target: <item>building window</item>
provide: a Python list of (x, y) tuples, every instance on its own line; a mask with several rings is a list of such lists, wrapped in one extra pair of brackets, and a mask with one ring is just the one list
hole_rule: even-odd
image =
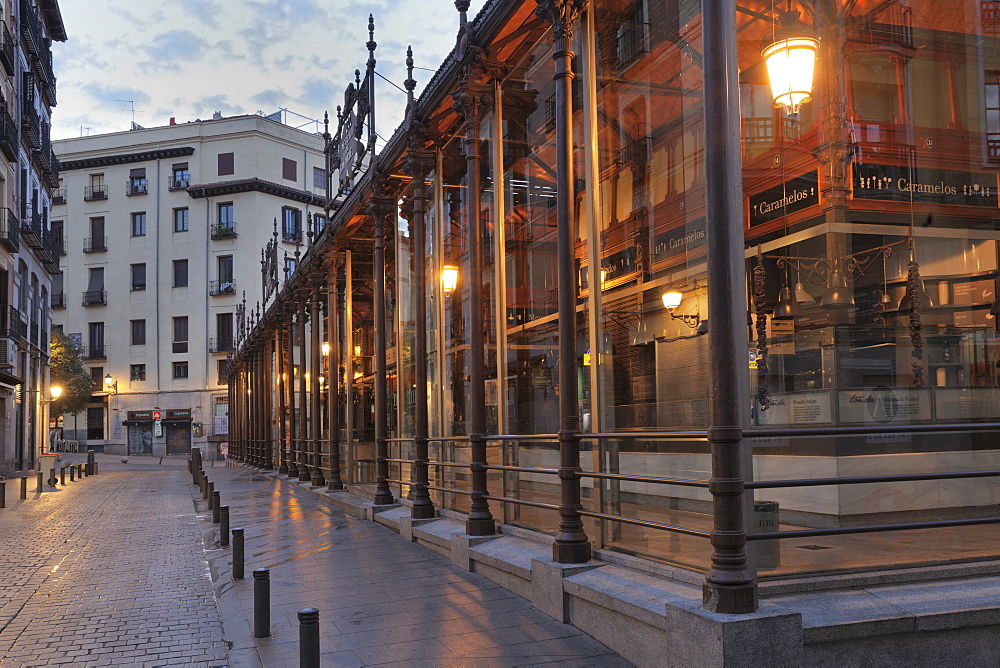
[(127, 195), (132, 196), (132, 195), (147, 194), (148, 190), (148, 185), (145, 168), (131, 169), (127, 186)]
[(313, 167), (313, 188), (326, 188), (326, 173), (325, 169), (318, 167)]
[(134, 382), (146, 381), (146, 364), (130, 364), (130, 380)]
[(234, 270), (233, 255), (223, 255), (218, 257), (217, 261), (218, 267), (218, 285), (220, 294), (234, 294), (235, 291), (233, 273)]
[(184, 259), (182, 260), (173, 260), (173, 287), (188, 287), (188, 260)]
[[(83, 305), (87, 306), (102, 305), (106, 304), (106, 293), (104, 289), (104, 267), (90, 267), (88, 273), (88, 283), (87, 290), (83, 295)], [(26, 294), (25, 290), (22, 288), (22, 295)], [(20, 310), (24, 311), (24, 306)]]
[[(217, 361), (217, 384), (222, 385), (228, 385), (229, 365), (229, 361), (224, 359)], [(215, 419), (218, 423), (218, 418)]]
[(313, 217), (314, 223), (314, 230), (317, 235), (322, 232), (325, 228), (326, 224), (326, 220), (325, 216), (318, 214)]
[(146, 345), (146, 321), (142, 319), (130, 321), (131, 327), (131, 345)]
[(232, 202), (219, 203), (217, 210), (218, 214), (216, 223), (213, 227), (211, 235), (213, 239), (220, 239), (231, 238), (236, 236), (234, 228), (235, 223), (234, 218), (234, 206)]
[(171, 189), (180, 189), (188, 187), (190, 179), (188, 165), (187, 163), (180, 163), (172, 166), (172, 178), (170, 186)]
[(146, 267), (145, 263), (130, 264), (131, 272), (131, 290), (134, 291), (146, 290)]
[(231, 175), (235, 174), (234, 163), (234, 153), (226, 153), (218, 154), (218, 176)]
[(173, 317), (173, 342), (172, 353), (186, 353), (188, 350), (188, 316)]
[(104, 322), (90, 322), (88, 326), (89, 343), (88, 354), (88, 359), (106, 359), (105, 348), (105, 331)]
[(172, 366), (173, 370), (173, 379), (188, 379), (188, 362), (184, 361), (185, 362), (174, 362)]
[(189, 231), (189, 209), (185, 207), (173, 209), (174, 232), (185, 232)]
[(216, 316), (217, 322), (216, 329), (217, 339), (216, 352), (224, 352), (232, 350), (233, 338), (233, 313), (218, 313)]
[(285, 268), (286, 280), (292, 276), (296, 268), (296, 262), (294, 258), (286, 257), (285, 260)]
[(54, 248), (59, 255), (65, 255), (64, 222), (61, 220), (53, 220), (51, 223), (51, 233), (53, 245)]
[(283, 241), (291, 243), (301, 243), (301, 210), (288, 207), (283, 207), (282, 212), (282, 233)]
[(146, 232), (146, 212), (135, 212), (131, 214), (131, 233), (133, 237), (141, 236), (145, 236)]
[(104, 415), (105, 411), (104, 407), (88, 407), (87, 412), (87, 440), (101, 440), (105, 438), (104, 427)]
[(90, 229), (90, 237), (84, 240), (83, 252), (94, 252), (107, 250), (107, 246), (105, 232), (105, 218), (101, 216), (99, 217), (92, 217), (89, 219)]
[(297, 181), (297, 165), (296, 161), (286, 158), (282, 158), (282, 175), (284, 180)]

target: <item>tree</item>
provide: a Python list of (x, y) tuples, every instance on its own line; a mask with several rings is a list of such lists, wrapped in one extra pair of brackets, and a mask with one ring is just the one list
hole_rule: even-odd
[(93, 392), (93, 382), (90, 374), (82, 359), (82, 347), (74, 340), (65, 335), (61, 330), (53, 329), (51, 333), (50, 348), (50, 363), (51, 385), (64, 388), (61, 397), (51, 403), (51, 415), (78, 413), (85, 409)]

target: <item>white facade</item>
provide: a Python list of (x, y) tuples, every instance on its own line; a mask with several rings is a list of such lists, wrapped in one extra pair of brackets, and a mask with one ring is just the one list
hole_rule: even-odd
[[(280, 254), (292, 256), (306, 238), (309, 216), (322, 216), (325, 193), (323, 138), (259, 116), (244, 116), (55, 141), (65, 198), (53, 210), (54, 227), (65, 231), (64, 281), (54, 301), (61, 295), (66, 308), (53, 311), (53, 323), (71, 335), (79, 335), (95, 384), (95, 399), (86, 412), (64, 418), (64, 436), (108, 452), (161, 455), (186, 453), (189, 447), (224, 442), (228, 425), (224, 366), (236, 323), (236, 309), (245, 297), (248, 310), (262, 298), (261, 253), (277, 228)], [(161, 429), (156, 428), (152, 412), (160, 411)]]

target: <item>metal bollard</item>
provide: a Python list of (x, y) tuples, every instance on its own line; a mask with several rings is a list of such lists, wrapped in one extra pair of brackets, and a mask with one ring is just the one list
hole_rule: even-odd
[(191, 461), (190, 457), (187, 461), (187, 466), (189, 473), (189, 474), (193, 473), (192, 459)]
[(253, 634), (255, 638), (262, 638), (270, 636), (270, 594), (269, 569), (259, 568), (253, 570), (254, 588), (254, 615)]
[(98, 462), (95, 461), (93, 464), (93, 473), (94, 475), (98, 475), (99, 471), (98, 470)]
[(81, 463), (81, 476), (84, 477), (89, 477), (89, 469), (87, 464), (85, 463)]
[(215, 486), (213, 482), (207, 482), (208, 496), (208, 505), (209, 509), (213, 509), (214, 507), (213, 505), (215, 497), (214, 496), (215, 489), (214, 488)]
[(210, 484), (207, 478), (203, 476), (202, 481), (203, 479), (202, 488), (202, 496), (203, 500), (209, 500), (210, 496), (209, 485)]
[(231, 530), (233, 546), (232, 551), (233, 558), (232, 565), (232, 577), (235, 581), (244, 579), (244, 529), (240, 528), (235, 528)]
[(48, 484), (52, 487), (56, 487), (58, 481), (55, 474), (55, 468), (51, 468), (49, 472), (49, 477)]
[(297, 613), (300, 625), (299, 630), (300, 654), (299, 668), (319, 668), (320, 660), (319, 613), (318, 609), (312, 608), (306, 608)]
[(77, 463), (77, 473), (78, 479), (82, 479), (84, 477), (85, 473), (84, 467), (83, 463), (79, 463), (78, 465)]
[(315, 608), (308, 608), (299, 611), (299, 668), (319, 668), (319, 611)]
[(6, 482), (0, 479), (0, 508), (6, 508)]
[(229, 527), (230, 521), (229, 510), (230, 512), (229, 506), (221, 506), (220, 511), (219, 543), (221, 548), (229, 546)]
[(63, 464), (60, 469), (60, 484), (65, 487), (66, 481), (66, 468), (65, 464)]
[(220, 523), (220, 504), (221, 500), (219, 491), (212, 491), (212, 509), (213, 523), (218, 524)]
[(37, 471), (37, 484), (36, 493), (41, 493), (43, 488), (43, 481), (44, 475), (41, 471)]
[(20, 500), (26, 500), (27, 496), (27, 475), (20, 477), (21, 484), (20, 482)]
[(75, 475), (76, 467), (74, 466), (70, 466), (69, 469), (70, 476), (70, 480), (71, 482), (75, 482)]
[(95, 474), (95, 457), (94, 450), (88, 450), (87, 454), (86, 471), (88, 476)]

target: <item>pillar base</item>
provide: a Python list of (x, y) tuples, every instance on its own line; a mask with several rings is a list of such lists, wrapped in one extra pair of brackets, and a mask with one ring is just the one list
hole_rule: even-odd
[(432, 503), (425, 503), (419, 505), (415, 504), (411, 506), (411, 519), (431, 519), (436, 517), (436, 509)]
[(301, 482), (309, 482), (311, 479), (311, 475), (307, 467), (302, 467), (299, 469), (298, 480)]
[(494, 518), (487, 519), (468, 519), (466, 522), (466, 535), (478, 537), (487, 536), (491, 536), (496, 534), (496, 523)]
[(553, 560), (558, 563), (563, 564), (580, 564), (588, 562), (591, 557), (591, 546), (589, 542), (576, 542), (572, 543), (555, 541), (553, 544)]
[(325, 480), (321, 474), (320, 475), (317, 468), (317, 472), (312, 476), (311, 481), (311, 487), (320, 487), (326, 484)]
[(391, 505), (395, 504), (395, 500), (391, 493), (377, 493), (374, 498), (374, 504), (379, 506), (386, 505)]
[(278, 473), (281, 475), (287, 475), (288, 473), (288, 467), (286, 463), (283, 463), (280, 467), (279, 465)]
[(342, 481), (330, 481), (327, 487), (328, 491), (341, 491), (345, 489)]
[(755, 582), (736, 585), (721, 585), (705, 582), (702, 589), (703, 593), (703, 609), (710, 612), (725, 614), (744, 614), (756, 612), (758, 608), (758, 592)]

